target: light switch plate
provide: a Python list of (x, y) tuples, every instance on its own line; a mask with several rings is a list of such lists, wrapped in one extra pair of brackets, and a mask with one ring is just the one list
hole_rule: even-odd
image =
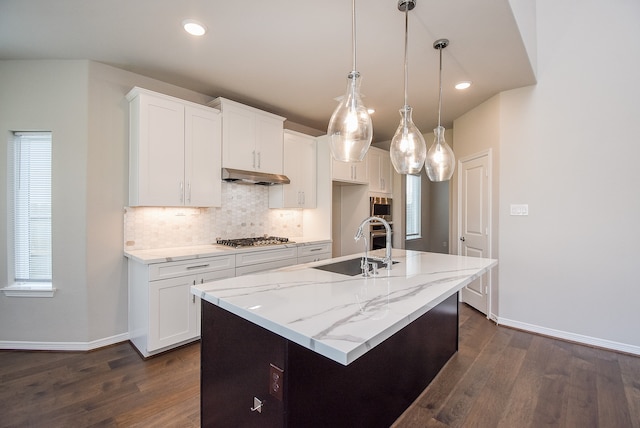
[(528, 204), (511, 204), (510, 207), (510, 215), (515, 216), (527, 216), (528, 214)]

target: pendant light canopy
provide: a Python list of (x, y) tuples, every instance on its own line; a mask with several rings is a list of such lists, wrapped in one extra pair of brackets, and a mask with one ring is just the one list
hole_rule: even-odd
[(392, 139), (390, 149), (390, 155), (392, 163), (396, 171), (400, 174), (410, 174), (415, 175), (419, 174), (424, 164), (427, 153), (425, 141), (421, 133), (412, 121), (412, 109), (408, 104), (408, 36), (408, 12), (415, 7), (415, 0), (400, 0), (397, 8), (405, 13), (405, 39), (404, 62), (404, 106), (400, 109), (401, 121)]
[(328, 134), (330, 138), (330, 147), (332, 155), (336, 160), (346, 162), (358, 162), (363, 160), (371, 143), (373, 134), (373, 128), (371, 119), (367, 109), (362, 102), (360, 94), (360, 74), (356, 69), (356, 23), (355, 0), (352, 0), (352, 43), (353, 65), (352, 71), (349, 73), (346, 94), (332, 114), (328, 127)]
[(442, 85), (442, 50), (449, 45), (449, 40), (445, 39), (439, 39), (434, 42), (433, 47), (439, 51), (439, 93), (438, 116), (438, 126), (434, 130), (435, 137), (434, 143), (427, 152), (427, 157), (425, 163), (425, 167), (428, 177), (431, 181), (438, 182), (450, 180), (453, 174), (455, 167), (455, 157), (453, 151), (446, 142), (444, 136), (445, 128), (441, 126)]

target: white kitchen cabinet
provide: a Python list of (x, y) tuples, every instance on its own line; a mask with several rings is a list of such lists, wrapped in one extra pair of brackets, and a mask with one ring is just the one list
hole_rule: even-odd
[(284, 173), (290, 180), (290, 184), (269, 186), (269, 208), (316, 208), (317, 158), (317, 144), (315, 138), (294, 131), (284, 130)]
[(222, 113), (222, 167), (250, 171), (279, 174), (283, 174), (283, 123), (285, 118), (223, 98), (217, 98), (207, 105), (220, 109)]
[(368, 155), (366, 155), (362, 162), (344, 162), (338, 161), (332, 158), (332, 180), (341, 182), (357, 184), (368, 184)]
[(393, 185), (392, 181), (393, 177), (392, 165), (390, 159), (389, 152), (371, 146), (367, 154), (368, 159), (369, 181), (369, 191), (371, 192), (382, 193), (391, 196)]
[(218, 110), (136, 87), (127, 95), (130, 105), (130, 154), (129, 177), (129, 206), (191, 206), (198, 207), (221, 206), (221, 118)]
[(181, 261), (146, 264), (129, 261), (129, 339), (144, 357), (150, 356), (198, 339), (200, 335), (201, 313), (200, 299), (191, 294), (190, 286), (216, 279), (235, 277), (235, 255), (223, 255), (225, 256), (206, 257)]
[(298, 256), (297, 258), (298, 264), (312, 262), (329, 259), (332, 257), (332, 246), (331, 242), (326, 242), (322, 243), (315, 243), (302, 245), (298, 246)]

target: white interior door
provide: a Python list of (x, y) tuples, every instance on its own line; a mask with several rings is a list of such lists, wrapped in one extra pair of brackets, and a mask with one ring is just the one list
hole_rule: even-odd
[[(461, 159), (458, 172), (459, 217), (458, 232), (459, 230), (458, 254), (473, 257), (490, 257), (490, 208), (491, 198), (489, 181), (491, 176), (490, 169), (490, 152), (485, 152), (481, 154)], [(490, 275), (486, 274), (464, 288), (461, 294), (462, 300), (485, 314), (489, 311)]]

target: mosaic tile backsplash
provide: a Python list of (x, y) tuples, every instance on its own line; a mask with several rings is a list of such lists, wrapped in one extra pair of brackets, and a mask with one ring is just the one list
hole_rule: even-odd
[(126, 207), (124, 215), (124, 250), (138, 250), (212, 244), (218, 238), (228, 239), (269, 235), (292, 238), (303, 236), (302, 210), (268, 209), (268, 188), (264, 186), (229, 183), (222, 183), (222, 207), (218, 208), (137, 207)]

